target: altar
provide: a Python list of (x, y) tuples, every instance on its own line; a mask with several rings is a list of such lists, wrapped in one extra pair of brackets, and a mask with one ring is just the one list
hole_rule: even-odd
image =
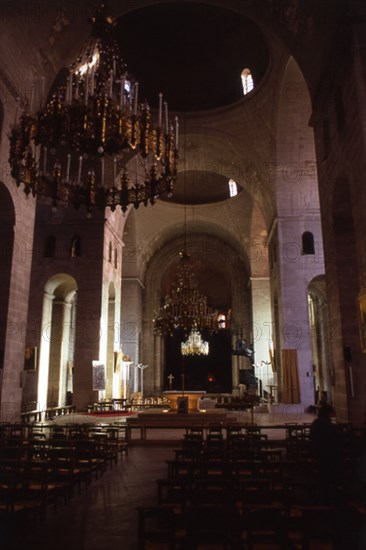
[(184, 393), (181, 391), (162, 391), (162, 396), (168, 399), (171, 407), (173, 411), (178, 411), (178, 399), (184, 398), (188, 398), (188, 412), (195, 412), (199, 411), (198, 404), (199, 399), (203, 397), (206, 393), (206, 391), (184, 391)]

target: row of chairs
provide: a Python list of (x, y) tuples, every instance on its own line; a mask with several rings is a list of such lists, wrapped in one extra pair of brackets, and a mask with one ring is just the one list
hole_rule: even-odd
[(180, 448), (176, 450), (174, 460), (168, 461), (167, 477), (157, 481), (157, 506), (139, 508), (138, 549), (145, 550), (152, 544), (163, 541), (170, 550), (176, 549), (195, 550), (211, 544), (215, 548), (236, 550), (258, 548), (263, 544), (271, 544), (271, 548), (285, 549), (310, 548), (312, 544), (323, 544), (332, 549), (357, 548), (357, 537), (362, 527), (365, 510), (361, 511), (364, 495), (357, 472), (361, 456), (354, 456), (352, 461), (343, 465), (347, 474), (330, 485), (320, 478), (316, 461), (310, 455), (301, 460), (286, 456), (273, 461), (264, 456), (258, 456), (254, 459), (232, 455), (212, 456), (186, 452), (186, 437)]
[[(10, 528), (15, 524), (26, 529), (30, 520), (42, 520), (51, 505), (56, 508), (60, 501), (66, 503), (73, 495), (76, 489), (80, 491), (83, 485), (88, 486), (93, 478), (102, 475), (108, 467), (116, 464), (121, 450), (117, 436), (109, 434), (105, 431), (89, 431), (81, 437), (72, 437), (70, 432), (57, 431), (48, 433), (32, 433), (27, 437), (14, 430), (8, 429), (5, 436), (3, 431), (0, 449), (0, 525)], [(126, 451), (126, 441), (122, 450)]]

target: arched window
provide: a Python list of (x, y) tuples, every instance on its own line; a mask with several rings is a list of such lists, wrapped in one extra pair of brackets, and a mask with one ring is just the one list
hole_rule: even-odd
[(81, 256), (81, 240), (79, 236), (74, 236), (71, 241), (70, 248), (70, 257), (72, 257), (72, 258)]
[(44, 257), (49, 258), (53, 257), (55, 256), (56, 246), (56, 239), (53, 235), (49, 235), (46, 239), (44, 245)]
[(314, 241), (314, 237), (312, 233), (308, 231), (307, 231), (302, 234), (302, 255), (308, 255), (315, 254)]
[(245, 95), (247, 94), (254, 89), (254, 83), (252, 75), (250, 69), (246, 68), (241, 72), (241, 77), (243, 90), (243, 94)]
[(236, 183), (233, 179), (229, 179), (228, 183), (229, 185), (229, 191), (230, 197), (234, 197), (235, 196), (238, 194), (237, 188), (237, 184)]

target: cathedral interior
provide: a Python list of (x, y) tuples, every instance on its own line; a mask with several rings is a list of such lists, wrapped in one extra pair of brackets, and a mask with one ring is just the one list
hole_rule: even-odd
[(215, 404), (246, 400), (259, 406), (296, 411), (298, 415), (315, 414), (321, 402), (330, 405), (336, 421), (361, 428), (366, 422), (366, 185), (366, 6), (359, 0), (109, 0), (107, 5), (82, 1), (19, 0), (0, 3), (0, 126), (1, 130), (0, 225), (1, 246), (0, 297), (0, 423), (17, 423), (32, 411), (41, 420), (50, 408), (83, 413), (102, 403), (160, 403), (166, 393), (199, 393)]

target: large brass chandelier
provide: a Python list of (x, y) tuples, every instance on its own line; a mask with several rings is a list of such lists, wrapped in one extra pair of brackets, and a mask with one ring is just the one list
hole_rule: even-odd
[(124, 213), (130, 204), (137, 208), (141, 205), (153, 204), (159, 196), (171, 193), (177, 173), (178, 145), (178, 119), (172, 124), (169, 118), (168, 106), (160, 93), (156, 126), (152, 124), (150, 109), (146, 101), (139, 102), (139, 83), (129, 74), (112, 34), (115, 20), (107, 16), (103, 4), (92, 19), (93, 27), (91, 38), (79, 57), (70, 67), (66, 78), (55, 90), (44, 108), (34, 112), (34, 89), (30, 101), (10, 134), (10, 156), (11, 174), (18, 186), (23, 186), (25, 194), (45, 198), (55, 208), (59, 206), (85, 207), (89, 217), (94, 206), (101, 208), (109, 207), (113, 210), (119, 205)]
[(155, 334), (163, 336), (177, 336), (187, 339), (193, 330), (197, 333), (211, 333), (219, 329), (217, 317), (217, 313), (213, 308), (208, 306), (206, 296), (200, 293), (197, 281), (190, 262), (190, 256), (185, 252), (180, 253), (181, 259), (169, 292), (165, 299), (164, 303), (156, 314), (153, 320)]

